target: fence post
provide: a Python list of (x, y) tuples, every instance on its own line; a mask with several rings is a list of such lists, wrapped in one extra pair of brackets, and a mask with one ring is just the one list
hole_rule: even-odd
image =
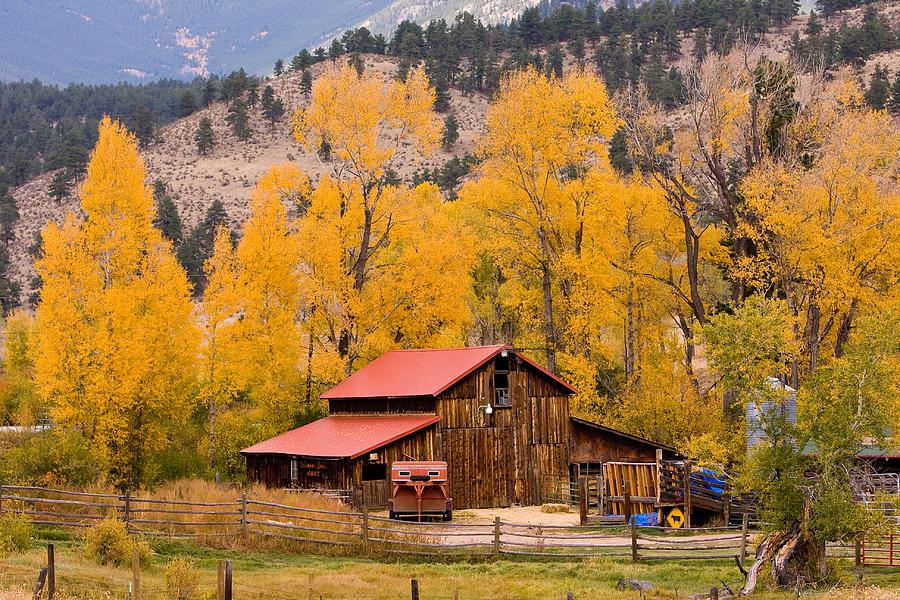
[(740, 562), (742, 566), (745, 559), (748, 536), (748, 530), (749, 514), (745, 512), (742, 517), (741, 541), (740, 552)]
[(365, 506), (362, 509), (361, 533), (362, 539), (364, 542), (368, 540), (368, 510)]
[(41, 568), (33, 592), (33, 600), (38, 600), (42, 592), (45, 582), (47, 574), (47, 566)]
[(131, 509), (130, 508), (130, 490), (125, 490), (124, 499), (124, 520), (126, 525), (126, 529), (130, 530)]
[(719, 590), (717, 586), (710, 588), (710, 600), (719, 600)]
[(314, 600), (315, 595), (314, 594), (314, 573), (308, 573), (308, 596), (309, 600)]
[(566, 596), (567, 600), (574, 600), (574, 597), (573, 592), (569, 591), (568, 591)]
[(224, 592), (225, 570), (225, 564), (223, 559), (219, 559), (217, 565), (217, 600), (224, 600), (225, 593)]
[(627, 480), (623, 480), (623, 511), (625, 515), (626, 525), (631, 521), (633, 507), (632, 506), (630, 488), (630, 482)]
[(453, 600), (459, 600), (459, 591), (456, 589), (454, 589), (453, 592)]
[(48, 573), (47, 577), (48, 581), (48, 600), (54, 600), (55, 594), (55, 560), (54, 545), (50, 542), (47, 547), (47, 565)]
[(588, 499), (588, 495), (587, 478), (583, 476), (578, 478), (579, 509), (579, 521), (581, 526), (587, 525)]
[(636, 562), (639, 560), (638, 547), (638, 542), (636, 526), (636, 520), (631, 522), (631, 542), (632, 558), (632, 562)]
[(134, 547), (132, 555), (132, 600), (140, 600), (141, 596), (140, 587), (140, 556), (138, 548)]
[(501, 521), (499, 516), (496, 516), (494, 520), (494, 530), (493, 553), (495, 555), (499, 555), (500, 551), (501, 525)]
[(691, 478), (692, 466), (690, 461), (686, 459), (683, 462), (684, 467), (683, 474), (683, 489), (684, 511), (684, 524), (685, 528), (690, 529), (692, 526), (691, 511), (692, 513), (691, 490)]
[(419, 600), (419, 590), (418, 583), (417, 579), (411, 579), (411, 596), (412, 600)]
[(605, 503), (604, 496), (605, 492), (604, 487), (604, 481), (602, 473), (597, 476), (597, 494), (598, 512), (598, 516), (603, 516), (605, 513)]
[(2, 482), (0, 482), (0, 515), (4, 514), (3, 513), (2, 502), (2, 498), (4, 493), (3, 486)]
[(225, 575), (224, 596), (225, 600), (232, 600), (232, 581), (233, 569), (231, 560), (226, 560), (225, 565)]
[(247, 510), (247, 495), (245, 490), (241, 496), (241, 531), (242, 537), (246, 538), (248, 533)]
[(860, 539), (856, 539), (854, 543), (855, 557), (855, 563), (856, 567), (861, 566), (862, 560), (862, 552), (861, 543)]
[[(656, 505), (659, 507), (662, 501), (662, 482), (661, 477), (663, 457), (663, 453), (662, 449), (656, 449), (655, 454), (656, 470), (655, 481), (654, 481), (656, 488)], [(662, 507), (657, 509), (658, 520), (658, 524), (663, 525), (663, 511)]]

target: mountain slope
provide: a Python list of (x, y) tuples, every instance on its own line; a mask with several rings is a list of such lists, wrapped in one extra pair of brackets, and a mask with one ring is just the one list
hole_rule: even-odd
[(404, 20), (412, 20), (422, 25), (427, 24), (430, 20), (443, 18), (449, 21), (458, 13), (466, 11), (485, 24), (507, 23), (511, 20), (520, 16), (523, 10), (538, 4), (540, 0), (483, 0), (479, 2), (471, 0), (395, 0), (387, 6), (361, 22), (357, 25), (367, 27), (374, 33), (389, 35), (398, 24)]
[(332, 36), (386, 7), (390, 0), (259, 0), (249, 3), (238, 0), (86, 0), (76, 3), (14, 0), (0, 4), (0, 36), (3, 40), (3, 51), (0, 55), (0, 81), (40, 79), (48, 83), (102, 83), (190, 77), (231, 71), (241, 67), (252, 73), (268, 73), (277, 57), (289, 57), (304, 47), (315, 47)]

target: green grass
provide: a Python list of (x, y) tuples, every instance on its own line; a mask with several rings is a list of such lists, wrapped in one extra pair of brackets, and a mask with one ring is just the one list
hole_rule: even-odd
[[(381, 598), (410, 598), (410, 578), (418, 578), (422, 600), (450, 599), (458, 589), (460, 598), (481, 598), (495, 600), (564, 598), (569, 590), (577, 600), (603, 600), (640, 598), (638, 593), (621, 593), (615, 588), (619, 577), (651, 580), (657, 588), (648, 598), (675, 598), (709, 590), (721, 580), (732, 583), (742, 579), (734, 563), (725, 560), (631, 563), (623, 559), (540, 560), (508, 559), (492, 561), (436, 563), (427, 561), (375, 560), (320, 555), (205, 548), (190, 542), (153, 541), (154, 565), (140, 574), (145, 600), (165, 597), (163, 576), (167, 562), (181, 555), (190, 558), (201, 572), (201, 591), (207, 597), (215, 597), (217, 561), (225, 558), (233, 561), (235, 599)], [(28, 552), (0, 558), (0, 588), (30, 587), (45, 559), (45, 543), (52, 538), (56, 551), (57, 585), (61, 598), (126, 598), (130, 576), (129, 568), (99, 566), (87, 559), (76, 536), (55, 533), (35, 541)], [(870, 568), (865, 571), (865, 583), (900, 589), (900, 569)], [(764, 591), (753, 598), (780, 600), (797, 597), (795, 593)], [(847, 561), (841, 565), (848, 583), (856, 580)], [(815, 593), (803, 595), (809, 598), (839, 598)]]

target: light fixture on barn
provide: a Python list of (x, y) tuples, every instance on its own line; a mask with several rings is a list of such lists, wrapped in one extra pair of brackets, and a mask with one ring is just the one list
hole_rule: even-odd
[(507, 358), (508, 356), (508, 348), (506, 348), (504, 347), (501, 351), (500, 355), (502, 356), (500, 357)]
[(484, 410), (486, 415), (491, 415), (493, 412), (493, 407), (489, 404), (486, 405), (478, 406), (478, 410)]

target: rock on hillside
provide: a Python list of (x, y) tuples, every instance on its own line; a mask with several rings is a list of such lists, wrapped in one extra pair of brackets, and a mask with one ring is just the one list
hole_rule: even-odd
[[(195, 226), (213, 201), (220, 200), (226, 208), (233, 228), (239, 230), (248, 213), (250, 194), (257, 181), (271, 165), (292, 160), (315, 180), (328, 169), (315, 155), (304, 151), (294, 140), (290, 131), (290, 115), (307, 101), (300, 91), (301, 74), (292, 72), (264, 82), (262, 86), (272, 85), (276, 98), (281, 98), (287, 108), (284, 119), (272, 127), (262, 117), (259, 105), (251, 109), (252, 139), (241, 143), (232, 135), (225, 121), (227, 104), (218, 102), (159, 130), (159, 141), (142, 152), (148, 170), (147, 185), (158, 179), (166, 183), (179, 211), (186, 231)], [(54, 173), (47, 173), (12, 191), (20, 207), (20, 219), (16, 228), (16, 237), (10, 246), (11, 262), (10, 277), (22, 286), (24, 300), (31, 292), (31, 281), (35, 274), (32, 259), (28, 251), (40, 229), (50, 220), (62, 222), (67, 211), (80, 211), (76, 195), (59, 204), (49, 197), (48, 190)], [(453, 89), (449, 114), (455, 114), (459, 122), (459, 139), (450, 153), (441, 149), (419, 164), (404, 164), (397, 171), (407, 181), (416, 169), (437, 167), (454, 156), (473, 150), (476, 138), (482, 128), (487, 99), (484, 95), (463, 96)], [(209, 117), (213, 123), (217, 144), (207, 156), (198, 156), (193, 138), (194, 133), (202, 117)], [(385, 56), (369, 56), (365, 58), (365, 70), (377, 70), (389, 77), (395, 70), (397, 62)], [(325, 66), (319, 64), (310, 69), (316, 78)]]

